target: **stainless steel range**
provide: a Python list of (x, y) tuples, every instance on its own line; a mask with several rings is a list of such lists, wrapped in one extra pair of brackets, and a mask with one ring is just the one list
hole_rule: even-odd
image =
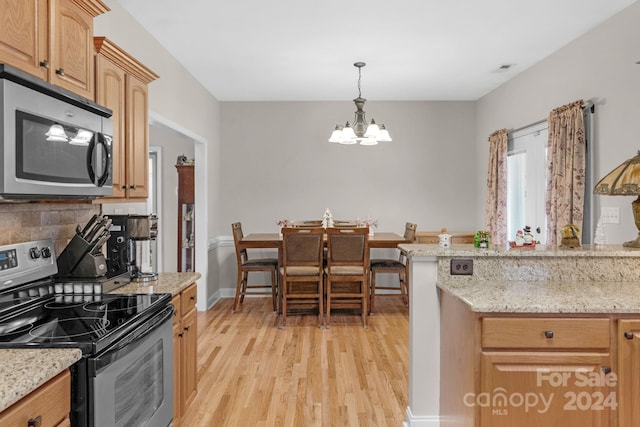
[(173, 410), (173, 349), (172, 320), (173, 308), (170, 294), (141, 294), (115, 295), (96, 293), (64, 293), (64, 289), (53, 280), (57, 270), (52, 240), (43, 240), (0, 247), (0, 348), (49, 348), (54, 347), (81, 348), (83, 358), (72, 366), (71, 422), (73, 427), (97, 427), (134, 426), (165, 427), (171, 425)]

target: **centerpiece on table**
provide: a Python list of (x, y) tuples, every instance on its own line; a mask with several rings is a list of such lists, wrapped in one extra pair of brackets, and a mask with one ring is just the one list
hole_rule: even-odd
[(377, 220), (373, 219), (369, 217), (367, 217), (362, 220), (361, 221), (362, 226), (368, 227), (369, 229), (369, 237), (374, 236), (374, 231), (377, 226)]
[(285, 218), (277, 221), (276, 222), (279, 228), (279, 236), (282, 237), (282, 228), (285, 227), (289, 227), (293, 226), (293, 222), (286, 218)]

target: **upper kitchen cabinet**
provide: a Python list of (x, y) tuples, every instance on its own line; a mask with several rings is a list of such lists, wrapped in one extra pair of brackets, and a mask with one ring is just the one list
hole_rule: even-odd
[(94, 100), (94, 71), (93, 18), (110, 10), (101, 0), (0, 0), (0, 63), (7, 63), (28, 73), (89, 99)]
[(107, 38), (103, 37), (94, 37), (94, 43), (96, 51), (96, 102), (113, 110), (113, 192), (112, 196), (100, 199), (99, 202), (111, 202), (141, 200), (148, 198), (148, 154), (149, 138), (148, 115), (148, 94), (147, 85), (159, 77), (158, 76)]

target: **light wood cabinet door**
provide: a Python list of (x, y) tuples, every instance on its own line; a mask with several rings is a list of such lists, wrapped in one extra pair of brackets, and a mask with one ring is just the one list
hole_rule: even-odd
[(102, 55), (96, 55), (96, 102), (112, 110), (113, 133), (112, 158), (112, 178), (113, 192), (112, 197), (116, 197), (120, 198), (125, 196), (126, 176), (125, 163), (126, 155), (125, 118), (125, 73), (123, 69), (119, 67)]
[(189, 407), (196, 395), (197, 391), (197, 325), (196, 310), (193, 309), (183, 317), (183, 324), (182, 322), (184, 337), (183, 336), (184, 346), (184, 375), (183, 382), (184, 400), (185, 408)]
[(148, 155), (149, 139), (148, 116), (148, 83), (159, 77), (105, 37), (94, 37), (94, 44), (96, 51), (96, 101), (113, 110), (112, 120), (114, 125), (113, 166), (113, 196), (98, 199), (99, 203), (106, 201), (112, 202), (138, 200), (145, 200), (148, 196)]
[(68, 418), (70, 410), (71, 392), (70, 372), (67, 369), (22, 399), (11, 406), (0, 414), (0, 426), (7, 427), (24, 427), (32, 425), (42, 427), (55, 427), (69, 425)]
[(127, 81), (126, 101), (127, 107), (127, 118), (125, 122), (127, 130), (127, 180), (128, 188), (126, 190), (128, 197), (141, 198), (148, 198), (148, 148), (149, 144), (148, 111), (148, 86), (133, 76), (127, 75)]
[(69, 90), (90, 99), (94, 100), (94, 58), (93, 35), (93, 16), (72, 0), (50, 0), (50, 13), (52, 17), (50, 48), (50, 62), (49, 79), (51, 83)]
[(49, 76), (46, 66), (41, 65), (41, 61), (48, 61), (48, 0), (0, 0), (0, 63), (6, 63), (44, 80)]
[(617, 335), (618, 353), (618, 380), (619, 398), (618, 419), (619, 427), (633, 427), (637, 426), (640, 419), (640, 320), (628, 320), (622, 319), (618, 321)]
[(481, 357), (480, 393), (471, 393), (464, 396), (465, 404), (478, 407), (481, 427), (525, 427), (558, 426), (603, 427), (612, 425), (612, 412), (617, 409), (616, 376), (611, 372), (610, 353), (564, 352), (482, 352)]

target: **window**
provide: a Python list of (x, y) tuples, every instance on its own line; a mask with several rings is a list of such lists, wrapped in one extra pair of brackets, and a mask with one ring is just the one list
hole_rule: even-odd
[(541, 243), (546, 243), (546, 218), (545, 203), (546, 183), (545, 176), (546, 168), (547, 122), (544, 121), (513, 133), (509, 135), (507, 165), (507, 236), (509, 240), (513, 240), (518, 230), (530, 225), (536, 240)]
[[(548, 125), (546, 120), (509, 133), (508, 138), (507, 171), (507, 240), (514, 240), (517, 231), (529, 225), (536, 240), (541, 244), (546, 244), (546, 156), (548, 137)], [(586, 245), (592, 241), (594, 225), (592, 220), (594, 216), (592, 198), (591, 194), (594, 186), (593, 175), (592, 143), (594, 107), (584, 109), (586, 157), (585, 203), (582, 235), (581, 242)]]

